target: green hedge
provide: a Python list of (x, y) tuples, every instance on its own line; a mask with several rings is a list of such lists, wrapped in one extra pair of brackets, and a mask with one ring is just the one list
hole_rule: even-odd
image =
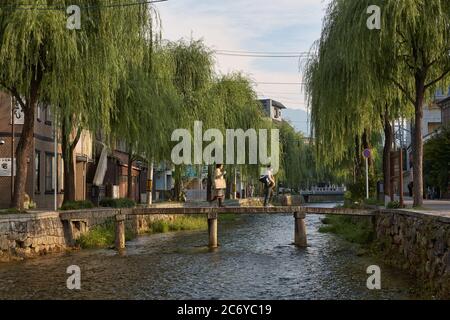
[(117, 208), (133, 208), (136, 206), (136, 202), (127, 198), (117, 199), (106, 198), (100, 201), (100, 207)]
[(89, 209), (94, 208), (94, 204), (90, 201), (87, 200), (83, 201), (71, 201), (65, 202), (61, 208), (61, 210), (67, 211), (68, 210), (76, 210)]

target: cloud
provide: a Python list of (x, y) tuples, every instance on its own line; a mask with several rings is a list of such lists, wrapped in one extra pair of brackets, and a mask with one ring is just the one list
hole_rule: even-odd
[[(328, 1), (312, 0), (236, 0), (232, 1), (214, 0), (171, 0), (155, 5), (159, 10), (163, 26), (163, 37), (170, 40), (177, 40), (181, 38), (203, 39), (207, 45), (216, 50), (253, 51), (293, 51), (297, 52), (308, 51), (314, 40), (320, 36), (322, 18)], [(271, 59), (223, 56), (217, 55), (217, 71), (222, 74), (240, 70), (254, 80), (260, 82), (301, 82), (297, 59)], [(256, 89), (261, 96), (265, 95), (264, 91), (273, 93), (266, 95), (281, 100), (293, 101), (285, 104), (295, 108), (304, 108), (304, 97), (299, 86), (275, 85), (258, 85)], [(280, 93), (288, 91), (289, 95)]]

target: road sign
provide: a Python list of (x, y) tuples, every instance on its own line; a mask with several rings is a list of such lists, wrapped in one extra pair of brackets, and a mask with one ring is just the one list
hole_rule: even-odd
[(365, 149), (363, 152), (364, 159), (365, 158), (367, 159), (371, 158), (372, 154), (371, 149)]
[[(0, 158), (0, 177), (11, 177), (11, 158)], [(14, 177), (16, 174), (16, 159), (14, 159)]]

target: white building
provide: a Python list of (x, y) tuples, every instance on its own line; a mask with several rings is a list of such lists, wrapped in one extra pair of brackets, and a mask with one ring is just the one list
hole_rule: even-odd
[(276, 121), (282, 121), (282, 110), (286, 109), (286, 107), (281, 103), (277, 101), (270, 99), (262, 99), (259, 101), (263, 104), (263, 109), (267, 116)]

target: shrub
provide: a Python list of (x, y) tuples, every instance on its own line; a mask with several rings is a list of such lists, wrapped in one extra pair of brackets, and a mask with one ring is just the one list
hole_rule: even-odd
[(94, 204), (90, 201), (87, 200), (83, 201), (71, 201), (65, 202), (61, 208), (61, 210), (65, 211), (70, 210), (76, 210), (89, 209), (94, 208)]
[(367, 206), (368, 205), (383, 206), (384, 204), (384, 203), (375, 198), (372, 198), (364, 200), (364, 202)]
[[(115, 241), (115, 225), (113, 221), (109, 221), (102, 225), (94, 227), (84, 234), (77, 240), (77, 244), (84, 249), (92, 249), (105, 248), (113, 246)], [(126, 241), (131, 240), (134, 236), (130, 230), (126, 229), (125, 236)]]
[(388, 209), (400, 209), (401, 207), (400, 202), (398, 201), (392, 201), (394, 202), (389, 202), (387, 206)]
[(110, 198), (106, 198), (100, 201), (100, 205), (101, 207), (118, 208), (132, 208), (136, 206), (136, 202), (127, 198), (115, 199)]
[(324, 233), (333, 233), (342, 236), (344, 239), (353, 243), (364, 244), (368, 244), (372, 242), (375, 237), (375, 233), (374, 228), (371, 221), (367, 218), (363, 217), (359, 217), (335, 216), (327, 216), (322, 222), (326, 225), (319, 229), (319, 232)]
[(27, 213), (27, 211), (26, 210), (22, 211), (18, 210), (20, 209), (14, 208), (7, 208), (9, 209), (1, 210), (0, 209), (0, 214), (6, 214), (4, 215), (13, 214), (20, 214)]
[(113, 223), (109, 223), (102, 226), (95, 227), (90, 230), (85, 234), (81, 235), (77, 242), (82, 248), (87, 249), (102, 248), (107, 247), (114, 244), (115, 236), (115, 229)]
[(172, 220), (158, 220), (153, 222), (150, 226), (150, 233), (165, 233), (173, 231), (201, 230), (207, 229), (207, 222), (205, 218), (201, 216), (177, 216)]

